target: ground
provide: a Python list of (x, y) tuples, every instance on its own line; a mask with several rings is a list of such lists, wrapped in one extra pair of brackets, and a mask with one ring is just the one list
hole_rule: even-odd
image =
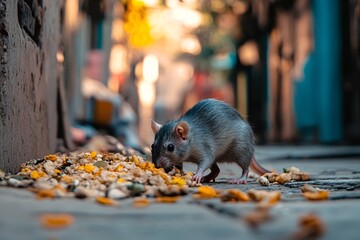
[[(215, 188), (222, 189), (236, 188), (245, 191), (252, 188), (271, 191), (276, 190), (281, 191), (282, 195), (281, 200), (270, 209), (270, 220), (254, 228), (248, 225), (243, 217), (256, 208), (254, 202), (226, 203), (222, 202), (218, 199), (200, 200), (195, 200), (190, 196), (182, 197), (176, 204), (165, 204), (153, 203), (145, 208), (133, 208), (133, 199), (124, 199), (115, 207), (103, 206), (88, 200), (68, 199), (40, 200), (34, 199), (34, 194), (24, 189), (17, 189), (5, 187), (0, 187), (0, 204), (1, 208), (0, 223), (1, 239), (135, 239), (154, 239), (158, 240), (167, 239), (207, 239), (291, 239), (293, 235), (299, 228), (299, 217), (304, 214), (313, 213), (317, 215), (325, 225), (325, 232), (320, 239), (358, 239), (360, 220), (360, 151), (358, 147), (326, 147), (320, 146), (302, 147), (275, 146), (271, 147), (257, 147), (256, 156), (259, 162), (266, 167), (280, 171), (284, 168), (295, 166), (312, 174), (312, 180), (308, 183), (330, 191), (329, 200), (312, 202), (302, 198), (300, 188), (305, 183), (301, 182), (295, 182), (282, 185), (273, 185), (269, 187), (262, 187), (252, 179), (245, 185), (232, 185), (226, 183), (226, 179), (242, 174), (240, 168), (232, 165), (220, 165), (221, 171), (216, 183), (207, 184)], [(67, 213), (74, 216), (74, 222), (69, 227), (59, 230), (50, 230), (41, 226), (39, 218), (43, 213)], [(194, 170), (194, 166), (189, 165), (186, 169)]]

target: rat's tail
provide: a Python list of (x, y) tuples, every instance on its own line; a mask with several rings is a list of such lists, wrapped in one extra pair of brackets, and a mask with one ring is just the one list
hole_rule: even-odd
[(265, 173), (269, 173), (272, 172), (264, 168), (256, 161), (254, 157), (253, 157), (250, 163), (250, 168), (256, 173), (261, 176), (265, 174)]

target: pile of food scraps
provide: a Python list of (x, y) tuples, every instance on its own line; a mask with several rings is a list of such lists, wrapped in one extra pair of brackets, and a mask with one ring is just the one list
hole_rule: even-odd
[(192, 179), (192, 173), (185, 174), (178, 171), (173, 171), (172, 175), (166, 174), (163, 169), (157, 169), (152, 163), (145, 161), (142, 157), (134, 155), (130, 156), (126, 156), (119, 153), (108, 153), (87, 152), (72, 155), (48, 155), (41, 159), (36, 160), (32, 160), (21, 165), (21, 171), (15, 175), (4, 176), (2, 184), (15, 187), (29, 187), (39, 198), (50, 197), (48, 198), (63, 197), (90, 198), (95, 198), (100, 203), (110, 203), (108, 199), (118, 199), (130, 197), (141, 196), (159, 197), (162, 196), (175, 196), (187, 194), (189, 187), (197, 185)]

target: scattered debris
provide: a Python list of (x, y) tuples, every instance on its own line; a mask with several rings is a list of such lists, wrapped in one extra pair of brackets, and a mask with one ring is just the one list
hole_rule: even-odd
[(325, 225), (321, 219), (317, 215), (313, 213), (309, 213), (304, 215), (299, 218), (299, 227), (297, 231), (293, 233), (293, 239), (312, 239), (317, 238), (321, 236), (325, 233), (326, 229), (325, 230)]
[(260, 225), (269, 221), (273, 218), (272, 217), (269, 212), (270, 211), (269, 208), (255, 208), (254, 210), (244, 215), (243, 219), (249, 226), (254, 228), (258, 228), (259, 226)]
[(96, 198), (96, 202), (103, 205), (110, 205), (112, 206), (117, 205), (117, 202), (112, 199), (106, 197), (102, 197), (100, 196)]
[(248, 192), (249, 197), (254, 201), (258, 202), (258, 206), (261, 207), (270, 207), (276, 204), (281, 198), (281, 193), (278, 191), (270, 191), (258, 190), (250, 189)]
[(261, 184), (259, 185), (265, 186), (269, 186), (270, 184), (269, 180), (267, 180), (269, 179), (263, 176), (261, 176), (256, 180)]
[(220, 194), (220, 199), (224, 202), (245, 202), (250, 200), (250, 198), (247, 193), (245, 193), (239, 190), (234, 189), (230, 189), (226, 191), (225, 191)]
[(326, 190), (320, 189), (308, 184), (305, 184), (301, 189), (303, 195), (305, 199), (312, 200), (327, 200), (329, 196), (329, 192)]
[(271, 173), (267, 173), (260, 177), (257, 181), (263, 186), (269, 186), (271, 183), (276, 184), (276, 183), (284, 185), (286, 183), (292, 181), (306, 181), (310, 180), (310, 173), (306, 172), (303, 172), (299, 169), (295, 167), (291, 167), (287, 169), (285, 168), (283, 169), (284, 173), (279, 173), (273, 172)]
[(139, 198), (135, 198), (133, 202), (133, 207), (138, 208), (143, 208), (148, 207), (150, 203), (149, 199), (141, 197)]
[(197, 193), (193, 194), (193, 198), (198, 199), (206, 199), (218, 197), (218, 191), (213, 188), (209, 186), (201, 186), (199, 187), (198, 188)]
[(178, 201), (180, 199), (179, 196), (163, 196), (161, 197), (157, 197), (155, 200), (156, 202), (161, 203), (174, 203)]
[(43, 227), (49, 229), (60, 229), (65, 228), (73, 224), (74, 220), (74, 218), (72, 215), (63, 213), (52, 213), (50, 214), (44, 214), (40, 216), (40, 222)]

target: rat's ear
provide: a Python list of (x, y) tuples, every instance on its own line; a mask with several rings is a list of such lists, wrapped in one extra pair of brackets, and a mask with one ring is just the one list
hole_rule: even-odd
[(179, 122), (176, 126), (175, 129), (177, 136), (178, 136), (184, 140), (186, 140), (188, 136), (189, 130), (189, 126), (187, 122), (183, 121)]
[(151, 120), (151, 127), (155, 135), (157, 133), (162, 126), (163, 125), (161, 125), (157, 123), (153, 120)]

